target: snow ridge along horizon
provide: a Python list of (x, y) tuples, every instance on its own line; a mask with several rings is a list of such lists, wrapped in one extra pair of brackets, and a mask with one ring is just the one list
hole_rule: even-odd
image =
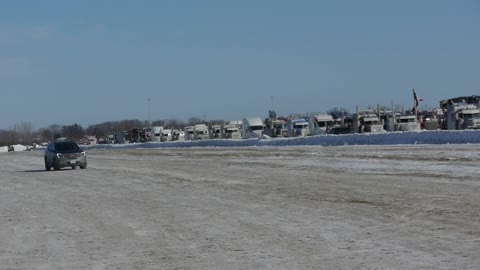
[(439, 130), (437, 131), (403, 132), (369, 133), (357, 134), (335, 135), (321, 135), (306, 137), (284, 138), (270, 138), (248, 139), (237, 140), (227, 139), (216, 139), (178, 142), (153, 142), (130, 144), (116, 144), (85, 146), (89, 149), (131, 148), (163, 148), (186, 147), (239, 147), (262, 146), (330, 146), (353, 145), (401, 145), (424, 144), (480, 144), (480, 130), (467, 130), (455, 131)]

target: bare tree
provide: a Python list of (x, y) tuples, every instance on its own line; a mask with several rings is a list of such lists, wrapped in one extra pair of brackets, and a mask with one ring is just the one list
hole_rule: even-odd
[(33, 125), (29, 122), (20, 122), (22, 123), (15, 124), (12, 129), (12, 130), (15, 134), (16, 143), (24, 144), (27, 145), (31, 145), (33, 142), (33, 136), (34, 130)]
[(48, 142), (52, 140), (53, 139), (53, 135), (49, 129), (45, 128), (41, 128), (36, 132), (36, 136), (37, 136), (39, 141), (42, 142)]
[(13, 125), (9, 130), (0, 130), (0, 145), (8, 145), (19, 144), (30, 145), (33, 143), (34, 133), (33, 125), (28, 122), (24, 122)]
[(52, 139), (50, 140), (54, 140), (59, 138), (62, 137), (61, 130), (61, 126), (57, 124), (53, 124), (49, 126), (48, 129), (52, 135)]
[(204, 123), (205, 122), (201, 119), (197, 117), (190, 117), (187, 122), (188, 127), (189, 126), (192, 126), (198, 124)]
[(0, 146), (6, 146), (16, 144), (16, 133), (11, 130), (0, 130)]
[(156, 121), (152, 121), (152, 126), (165, 126), (165, 122), (166, 124), (165, 120), (154, 120)]
[(84, 130), (82, 126), (77, 124), (72, 124), (74, 125), (66, 125), (62, 127), (62, 136), (73, 140), (78, 140), (82, 139), (85, 135), (85, 134)]
[(348, 117), (350, 114), (349, 110), (345, 108), (339, 108), (335, 107), (327, 111), (327, 114), (331, 115), (333, 118), (337, 119), (342, 117), (343, 116)]
[(163, 121), (165, 122), (164, 126), (167, 128), (172, 129), (184, 129), (186, 125), (185, 122), (178, 120), (174, 118)]

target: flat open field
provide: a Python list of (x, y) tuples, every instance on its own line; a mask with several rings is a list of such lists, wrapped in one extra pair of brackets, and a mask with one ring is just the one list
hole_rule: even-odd
[(88, 151), (88, 169), (44, 171), (42, 152), (0, 153), (0, 269), (273, 269), (480, 269), (480, 145), (404, 145), (388, 146), (206, 148), (95, 150)]

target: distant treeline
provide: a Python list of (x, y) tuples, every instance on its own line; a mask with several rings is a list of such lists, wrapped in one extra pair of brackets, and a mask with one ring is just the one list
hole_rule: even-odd
[(51, 125), (47, 128), (42, 128), (35, 130), (32, 124), (28, 122), (23, 122), (15, 125), (9, 130), (0, 130), (0, 146), (5, 146), (17, 144), (27, 145), (31, 145), (35, 143), (39, 144), (43, 142), (48, 142), (54, 140), (55, 138), (66, 137), (76, 140), (83, 138), (85, 134), (85, 129), (81, 126), (77, 124), (60, 126), (56, 124)]
[[(133, 120), (123, 120), (121, 121), (112, 121), (91, 125), (85, 128), (78, 124), (60, 126), (62, 125), (55, 124), (51, 125), (46, 128), (42, 128), (35, 130), (32, 123), (24, 122), (16, 124), (8, 130), (0, 130), (0, 146), (6, 146), (18, 144), (31, 145), (35, 143), (39, 144), (45, 142), (49, 142), (59, 138), (66, 138), (77, 141), (84, 138), (86, 135), (93, 136), (100, 138), (113, 134), (120, 131), (130, 130), (134, 128), (150, 127), (149, 121)], [(167, 128), (178, 129), (183, 129), (187, 126), (202, 123), (207, 123), (201, 119), (192, 117), (186, 122), (174, 119), (164, 120), (158, 120), (152, 121), (152, 126), (163, 126)], [(208, 121), (208, 123), (215, 123), (222, 122), (217, 120), (215, 121)]]

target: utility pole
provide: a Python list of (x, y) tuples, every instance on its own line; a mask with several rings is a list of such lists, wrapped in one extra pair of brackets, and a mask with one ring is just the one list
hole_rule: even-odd
[(419, 101), (418, 103), (418, 98), (416, 94), (415, 89), (413, 89), (414, 101), (414, 108), (415, 118), (415, 122), (418, 123), (418, 105)]
[(270, 120), (273, 127), (273, 122), (277, 119), (277, 115), (274, 109), (274, 96), (270, 96), (271, 102), (271, 110), (269, 114)]
[(150, 108), (150, 104), (151, 98), (147, 98), (148, 108), (148, 113), (149, 125), (151, 131), (151, 119)]

